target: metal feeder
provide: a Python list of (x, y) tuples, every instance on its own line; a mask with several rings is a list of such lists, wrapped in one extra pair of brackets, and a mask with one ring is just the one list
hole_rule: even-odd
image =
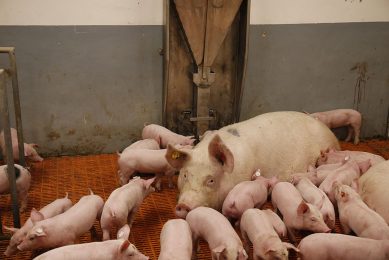
[(247, 60), (250, 0), (165, 0), (164, 66), (164, 93), (163, 122), (166, 127), (178, 133), (201, 135), (208, 129), (217, 129), (221, 127), (239, 121), (240, 110)]

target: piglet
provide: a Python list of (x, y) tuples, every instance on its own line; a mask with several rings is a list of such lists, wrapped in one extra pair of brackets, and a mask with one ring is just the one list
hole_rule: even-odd
[(193, 145), (193, 144), (195, 140), (192, 136), (185, 136), (177, 134), (162, 126), (154, 124), (149, 124), (144, 127), (142, 131), (142, 139), (144, 139), (151, 138), (156, 140), (159, 144), (161, 148), (167, 148), (167, 144), (169, 143), (173, 145), (177, 144), (184, 145)]
[(118, 160), (119, 169), (118, 172), (120, 180), (121, 185), (126, 184), (131, 177), (135, 172), (148, 173), (152, 173), (156, 174), (158, 178), (156, 186), (157, 190), (161, 189), (160, 185), (162, 176), (167, 176), (169, 180), (169, 187), (172, 188), (173, 186), (173, 177), (177, 170), (172, 167), (167, 161), (165, 157), (166, 149), (157, 150), (143, 149), (130, 149), (121, 154)]
[[(31, 175), (29, 171), (27, 169), (20, 165), (16, 164), (14, 164), (16, 183), (16, 188), (18, 196), (18, 200), (19, 198), (21, 202), (20, 205), (20, 212), (24, 212), (27, 206), (28, 196), (28, 192), (30, 187), (31, 181)], [(0, 194), (6, 194), (10, 193), (10, 185), (7, 172), (7, 165), (4, 165), (0, 166)]]
[(130, 228), (127, 224), (118, 231), (117, 236), (117, 240), (111, 240), (100, 242), (85, 243), (74, 245), (69, 245), (54, 249), (47, 252), (33, 259), (36, 260), (62, 260), (77, 259), (100, 260), (145, 260), (150, 259), (138, 251), (136, 247), (128, 241), (130, 230)]
[(91, 191), (91, 195), (84, 196), (72, 207), (63, 213), (50, 218), (45, 218), (44, 215), (37, 211), (32, 211), (30, 216), (33, 226), (27, 234), (27, 235), (21, 244), (16, 247), (22, 251), (39, 249), (40, 248), (50, 248), (73, 244), (74, 244), (77, 238), (89, 230), (93, 225), (97, 217), (101, 215), (104, 203), (103, 199), (99, 195), (94, 195)]
[(315, 186), (319, 186), (330, 173), (338, 169), (344, 165), (350, 158), (350, 157), (346, 156), (342, 161), (337, 163), (321, 165), (316, 168), (317, 167), (309, 166), (308, 172), (304, 173), (296, 173), (291, 175), (291, 181), (289, 181), (295, 185), (303, 178), (308, 178)]
[(302, 178), (296, 185), (296, 187), (302, 196), (305, 201), (316, 206), (320, 211), (323, 215), (324, 221), (331, 229), (335, 229), (335, 213), (334, 206), (323, 191), (318, 188), (307, 178)]
[[(39, 156), (39, 155), (35, 149), (36, 148), (38, 148), (38, 145), (33, 143), (24, 143), (24, 156), (28, 159), (32, 161), (37, 162), (43, 161), (43, 158)], [(11, 129), (11, 136), (13, 153), (13, 157), (15, 161), (19, 161), (19, 151), (18, 144), (17, 133), (16, 129), (12, 128)], [(0, 136), (0, 145), (3, 155), (7, 154), (6, 153), (6, 150), (4, 138), (4, 131), (1, 131)]]
[(337, 109), (328, 111), (314, 113), (310, 114), (310, 116), (324, 123), (327, 127), (332, 128), (347, 126), (348, 128), (348, 135), (345, 140), (346, 142), (350, 141), (353, 136), (354, 138), (354, 144), (359, 144), (359, 139), (361, 124), (362, 116), (358, 111), (351, 109)]
[(241, 240), (227, 219), (220, 213), (212, 208), (204, 207), (197, 207), (189, 212), (186, 217), (186, 220), (191, 228), (193, 241), (194, 241), (194, 248), (197, 248), (199, 238), (201, 237), (208, 242), (212, 255), (212, 259), (224, 259), (243, 260), (248, 258), (247, 254), (243, 247)]
[(317, 161), (317, 165), (320, 165), (333, 164), (341, 162), (345, 157), (349, 157), (354, 160), (360, 163), (367, 160), (370, 160), (372, 166), (373, 165), (377, 164), (386, 160), (381, 156), (367, 152), (357, 151), (348, 151), (350, 150), (339, 151), (331, 149), (330, 149), (323, 152), (321, 152), (321, 155)]
[(371, 165), (369, 160), (358, 164), (355, 160), (349, 159), (343, 166), (333, 171), (331, 171), (320, 185), (319, 188), (324, 191), (332, 203), (335, 203), (335, 200), (332, 187), (335, 182), (353, 187), (356, 190), (358, 190), (358, 180), (361, 174), (365, 168), (369, 168)]
[(294, 230), (307, 230), (315, 232), (328, 232), (332, 231), (328, 227), (324, 222), (322, 214), (317, 207), (309, 203), (306, 203), (295, 186), (288, 182), (278, 182), (274, 187), (271, 196), (273, 206), (275, 210), (279, 210), (282, 214), (284, 223), (285, 223), (289, 232), (290, 238), (294, 243), (296, 241), (295, 234)]
[(258, 176), (254, 173), (252, 181), (244, 181), (239, 183), (229, 192), (224, 201), (222, 208), (222, 213), (228, 218), (232, 219), (239, 220), (244, 211), (250, 208), (259, 208), (265, 203), (270, 192), (271, 187), (279, 180), (275, 177), (268, 179), (259, 175)]
[(389, 259), (389, 240), (376, 240), (367, 238), (363, 238), (341, 234), (327, 234), (319, 233), (317, 234), (312, 234), (303, 238), (298, 246), (300, 259), (305, 260), (312, 260), (310, 259), (321, 260), (337, 259), (348, 260), (365, 260), (369, 259), (380, 260)]
[[(17, 247), (23, 240), (26, 236), (28, 232), (33, 226), (31, 218), (28, 218), (27, 220), (21, 228), (11, 228), (4, 226), (5, 229), (11, 231), (13, 234), (10, 240), (8, 247), (4, 253), (6, 256), (10, 256), (18, 252)], [(62, 213), (69, 209), (72, 205), (72, 201), (68, 198), (68, 194), (67, 192), (65, 198), (58, 199), (45, 206), (38, 211), (46, 218), (50, 218), (57, 215)]]
[[(127, 147), (122, 151), (122, 153), (126, 153), (127, 150), (136, 149), (144, 149), (159, 150), (160, 148), (159, 143), (154, 139), (143, 139), (133, 143)], [(120, 156), (120, 153), (117, 154)]]
[(335, 182), (333, 187), (338, 207), (339, 219), (342, 227), (345, 234), (349, 234), (351, 230), (360, 237), (375, 239), (382, 239), (389, 240), (389, 227), (383, 218), (377, 213), (368, 207), (362, 200), (358, 193), (350, 187), (346, 185), (341, 185)]
[(160, 236), (160, 252), (158, 260), (190, 260), (192, 255), (192, 236), (191, 231), (189, 225), (185, 220), (181, 219), (169, 219), (164, 225), (161, 231)]
[(253, 245), (253, 259), (264, 259), (266, 260), (275, 259), (288, 260), (288, 249), (294, 249), (295, 251), (299, 251), (295, 246), (289, 243), (282, 242), (280, 238), (277, 234), (273, 226), (271, 221), (268, 219), (268, 215), (264, 213), (259, 209), (247, 209), (242, 215), (240, 222), (240, 228), (243, 240), (245, 250), (248, 252), (250, 250), (249, 241), (251, 241)]
[(281, 237), (286, 237), (287, 235), (287, 228), (285, 224), (277, 214), (273, 211), (269, 209), (265, 209), (267, 210), (261, 210), (262, 213), (266, 215), (267, 219), (269, 220), (277, 234)]
[(150, 193), (154, 191), (154, 188), (150, 186), (154, 182), (155, 178), (145, 180), (138, 177), (134, 177), (130, 182), (123, 186), (118, 188), (111, 193), (104, 206), (101, 217), (101, 226), (103, 233), (103, 240), (107, 240), (110, 239), (110, 231), (111, 227), (116, 227), (120, 228), (124, 226), (127, 222), (131, 228), (132, 223), (139, 208), (145, 197)]

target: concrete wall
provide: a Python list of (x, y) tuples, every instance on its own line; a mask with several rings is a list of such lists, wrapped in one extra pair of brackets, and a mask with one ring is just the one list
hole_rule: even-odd
[[(65, 1), (41, 0), (30, 1), (14, 0), (0, 0), (0, 46), (15, 46), (19, 73), (23, 123), (26, 141), (39, 143), (41, 153), (54, 155), (111, 152), (122, 148), (139, 137), (144, 122), (161, 123), (162, 93), (162, 58), (158, 53), (163, 44), (163, 0), (130, 1), (126, 0), (108, 1), (103, 0)], [(363, 135), (367, 136), (386, 135), (389, 102), (389, 55), (388, 51), (389, 35), (389, 2), (385, 0), (368, 1), (308, 0), (291, 1), (285, 0), (252, 0), (249, 62), (241, 115), (242, 120), (266, 111), (283, 110), (298, 110), (317, 111), (343, 107), (357, 107), (364, 115)], [(6, 63), (6, 56), (0, 55), (0, 68)], [(361, 93), (361, 100), (354, 102), (354, 93)]]
[(80, 27), (66, 26), (57, 27), (47, 26), (22, 27), (2, 26), (0, 30), (0, 45), (15, 46), (19, 76), (23, 124), (26, 140), (40, 144), (42, 152), (53, 154), (68, 154), (110, 152), (120, 149), (131, 141), (139, 137), (140, 132), (145, 122), (161, 122), (162, 92), (162, 59), (157, 50), (161, 47), (162, 31), (160, 26), (133, 27), (121, 26), (84, 26)]
[(270, 25), (257, 25), (251, 27), (250, 40), (250, 50), (247, 77), (242, 104), (241, 119), (246, 119), (261, 113), (278, 110), (292, 110), (313, 112), (330, 110), (340, 108), (354, 108), (361, 112), (363, 116), (362, 135), (368, 137), (386, 135), (387, 127), (387, 116), (389, 112), (389, 23), (338, 23), (334, 24)]

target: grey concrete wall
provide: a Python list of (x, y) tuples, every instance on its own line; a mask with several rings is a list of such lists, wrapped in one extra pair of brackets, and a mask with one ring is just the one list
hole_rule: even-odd
[[(139, 138), (144, 122), (161, 123), (162, 93), (162, 58), (157, 51), (162, 47), (163, 26), (0, 26), (0, 46), (15, 46), (18, 66), (25, 140), (39, 144), (41, 153), (52, 155), (83, 154), (113, 152), (124, 147)], [(241, 120), (266, 112), (278, 110), (305, 110), (310, 112), (341, 108), (358, 108), (363, 114), (363, 125), (362, 134), (366, 137), (386, 134), (389, 102), (389, 23), (348, 23), (343, 24), (261, 25), (251, 25), (248, 68), (241, 113)], [(353, 102), (357, 87), (361, 96), (359, 102)], [(4, 66), (5, 56), (0, 56), (0, 67)]]
[(346, 23), (344, 24), (311, 24), (289, 25), (263, 25), (251, 26), (248, 68), (245, 89), (243, 97), (241, 115), (241, 120), (266, 112), (278, 110), (292, 110), (313, 112), (330, 110), (340, 108), (351, 108), (358, 109), (363, 115), (362, 135), (366, 137), (387, 135), (387, 116), (389, 112), (389, 23)]
[[(70, 26), (0, 26), (0, 46), (15, 46), (20, 86), (23, 125), (26, 140), (40, 144), (40, 151), (46, 154), (85, 154), (105, 152), (112, 152), (125, 146), (140, 137), (140, 132), (145, 122), (161, 123), (162, 93), (162, 59), (158, 51), (162, 46), (162, 26), (84, 26), (80, 27)], [(0, 56), (0, 62), (4, 65), (7, 56)]]

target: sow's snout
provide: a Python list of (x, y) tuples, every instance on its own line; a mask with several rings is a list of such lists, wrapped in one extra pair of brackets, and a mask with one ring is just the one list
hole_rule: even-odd
[(185, 219), (187, 215), (191, 209), (189, 206), (183, 203), (178, 203), (180, 204), (177, 204), (175, 209), (175, 213), (177, 217)]

